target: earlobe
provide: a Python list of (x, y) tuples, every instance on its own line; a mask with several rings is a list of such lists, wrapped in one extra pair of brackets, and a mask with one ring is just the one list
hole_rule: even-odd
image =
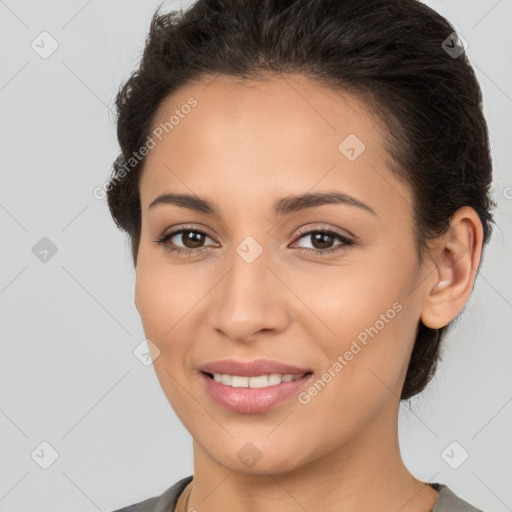
[(421, 317), (422, 322), (428, 327), (433, 329), (440, 328), (448, 324), (464, 307), (467, 302), (472, 291), (477, 270), (480, 262), (483, 238), (483, 228), (477, 213), (471, 207), (461, 207), (453, 216), (448, 230), (440, 239), (433, 254), (431, 260), (435, 265), (435, 270), (432, 274), (432, 278), (425, 281), (425, 290), (426, 294)]

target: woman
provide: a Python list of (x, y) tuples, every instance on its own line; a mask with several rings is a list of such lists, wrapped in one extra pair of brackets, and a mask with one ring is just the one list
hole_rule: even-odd
[(154, 15), (140, 67), (117, 94), (120, 151), (108, 189), (109, 208), (116, 222), (130, 237), (136, 274), (135, 303), (140, 314), (158, 379), (169, 402), (193, 438), (194, 474), (174, 484), (162, 495), (119, 510), (123, 512), (177, 510), (377, 511), (434, 512), (477, 510), (442, 484), (419, 481), (409, 471), (400, 457), (397, 430), (399, 404), (423, 390), (435, 371), (440, 344), (448, 328), (469, 299), (492, 224), (491, 164), (486, 123), (482, 113), (480, 88), (452, 25), (417, 0), (199, 0), (184, 12)]

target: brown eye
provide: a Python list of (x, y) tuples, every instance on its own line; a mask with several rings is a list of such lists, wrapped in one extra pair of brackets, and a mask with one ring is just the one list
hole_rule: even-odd
[[(320, 255), (346, 249), (350, 246), (356, 243), (339, 233), (329, 230), (312, 230), (301, 234), (297, 240), (308, 240), (309, 238), (312, 247), (308, 248), (303, 246), (298, 248), (302, 251), (309, 253), (313, 252)], [(335, 244), (335, 243), (337, 239), (341, 243)]]
[(207, 233), (199, 229), (193, 228), (181, 228), (181, 229), (173, 231), (158, 238), (155, 242), (171, 252), (182, 253), (187, 253), (190, 255), (194, 253), (199, 253), (203, 251), (204, 243), (206, 239), (211, 238)]
[(308, 236), (310, 236), (314, 247), (318, 249), (325, 249), (330, 248), (336, 237), (328, 233), (321, 232), (317, 232)]
[[(184, 244), (186, 248), (194, 249), (200, 247), (204, 241), (206, 236), (203, 232), (188, 230), (183, 230), (180, 232), (181, 236), (181, 240), (183, 244)], [(179, 236), (178, 234), (173, 236)]]

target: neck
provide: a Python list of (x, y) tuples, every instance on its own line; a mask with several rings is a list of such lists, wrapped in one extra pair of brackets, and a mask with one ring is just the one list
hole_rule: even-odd
[(219, 464), (208, 455), (198, 444), (194, 441), (194, 475), (188, 506), (204, 512), (223, 510), (223, 512), (236, 512), (240, 510), (287, 512), (309, 510), (356, 512), (363, 510), (378, 510), (382, 512), (429, 512), (434, 505), (438, 495), (436, 491), (414, 477), (405, 466), (400, 455), (397, 427), (398, 419), (398, 405), (391, 410), (385, 411), (346, 445), (341, 445), (335, 450), (316, 458), (301, 466), (286, 472), (274, 473), (270, 470), (259, 474), (237, 472)]

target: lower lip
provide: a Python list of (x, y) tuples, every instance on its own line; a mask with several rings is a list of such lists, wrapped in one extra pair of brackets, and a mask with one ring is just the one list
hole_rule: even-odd
[(207, 391), (212, 399), (221, 406), (227, 409), (241, 413), (256, 413), (265, 411), (274, 407), (293, 396), (298, 394), (298, 392), (314, 374), (306, 374), (301, 378), (296, 380), (262, 388), (247, 388), (243, 387), (239, 388), (228, 386), (216, 381), (203, 372), (200, 372)]

